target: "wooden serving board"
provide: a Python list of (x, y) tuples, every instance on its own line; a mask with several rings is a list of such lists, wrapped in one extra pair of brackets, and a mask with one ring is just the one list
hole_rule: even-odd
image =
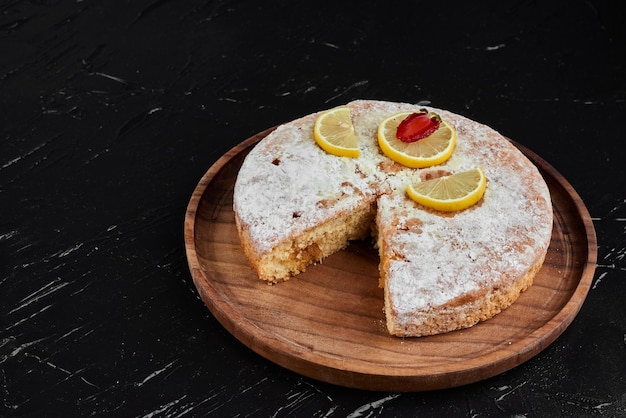
[(532, 286), (512, 306), (493, 318), (471, 328), (434, 336), (414, 338), (398, 338), (387, 334), (383, 309), (383, 291), (378, 286), (378, 254), (366, 242), (356, 242), (287, 282), (269, 286), (255, 276), (240, 248), (232, 208), (233, 188), (238, 171), (249, 150), (273, 129), (269, 129), (246, 140), (221, 157), (200, 180), (189, 202), (184, 225), (187, 258), (194, 283), (203, 301), (223, 326), (245, 345), (262, 356), (294, 372), (326, 382), (349, 387), (385, 391), (422, 391), (453, 387), (485, 379), (510, 369), (533, 357), (556, 339), (574, 319), (585, 299), (594, 275), (597, 247), (594, 228), (583, 202), (568, 182), (548, 163), (527, 149), (516, 144), (540, 169), (550, 188), (554, 210), (554, 230), (546, 259)]

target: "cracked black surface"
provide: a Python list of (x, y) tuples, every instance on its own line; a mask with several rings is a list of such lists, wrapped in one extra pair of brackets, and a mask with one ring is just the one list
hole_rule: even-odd
[[(0, 416), (315, 416), (319, 417), (430, 416), (626, 416), (626, 163), (626, 150), (622, 143), (626, 108), (626, 19), (620, 5), (608, 1), (319, 3), (228, 1), (4, 1), (0, 8)], [(358, 98), (430, 103), (485, 123), (539, 154), (570, 181), (589, 209), (598, 237), (598, 263), (591, 290), (576, 320), (556, 341), (528, 362), (491, 379), (462, 387), (426, 393), (379, 393), (342, 388), (301, 377), (258, 356), (225, 331), (200, 301), (186, 265), (182, 228), (186, 205), (198, 180), (217, 158), (250, 135), (305, 114)]]

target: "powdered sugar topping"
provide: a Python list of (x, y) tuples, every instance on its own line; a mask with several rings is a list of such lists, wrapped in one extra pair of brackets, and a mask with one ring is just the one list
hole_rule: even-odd
[(457, 144), (451, 158), (435, 169), (455, 173), (481, 166), (488, 180), (484, 198), (475, 206), (451, 215), (444, 215), (421, 207), (407, 197), (405, 191), (407, 185), (419, 181), (422, 173), (430, 169), (408, 169), (390, 160), (379, 150), (376, 133), (378, 124), (389, 115), (399, 112), (417, 110), (423, 107), (409, 104), (367, 101), (349, 102), (362, 156), (355, 158), (338, 157), (326, 153), (317, 146), (313, 137), (314, 114), (280, 126), (253, 149), (242, 165), (234, 190), (234, 205), (240, 222), (248, 228), (251, 241), (259, 253), (266, 252), (287, 238), (303, 231), (336, 214), (351, 210), (367, 201), (378, 201), (378, 227), (389, 250), (398, 256), (389, 264), (388, 289), (399, 317), (442, 305), (458, 296), (477, 290), (484, 284), (501, 280), (502, 271), (514, 278), (524, 274), (548, 246), (552, 224), (552, 216), (549, 191), (537, 168), (500, 134), (488, 127), (444, 110), (429, 108), (457, 129)]

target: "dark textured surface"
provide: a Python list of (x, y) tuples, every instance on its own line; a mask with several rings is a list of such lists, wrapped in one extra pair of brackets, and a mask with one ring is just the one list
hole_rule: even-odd
[[(626, 416), (626, 173), (623, 119), (626, 114), (626, 18), (620, 3), (604, 1), (433, 2), (331, 3), (192, 1), (48, 1), (3, 1), (0, 7), (0, 415), (239, 416), (527, 416)], [(505, 374), (465, 387), (426, 393), (379, 393), (346, 389), (302, 378), (261, 358), (225, 332), (199, 300), (187, 268), (182, 234), (185, 206), (199, 178), (223, 152), (256, 132), (311, 112), (341, 104), (357, 97), (429, 103), (486, 123), (541, 155), (570, 181), (588, 206), (599, 238), (598, 265), (592, 288), (578, 317), (559, 339), (536, 357)]]

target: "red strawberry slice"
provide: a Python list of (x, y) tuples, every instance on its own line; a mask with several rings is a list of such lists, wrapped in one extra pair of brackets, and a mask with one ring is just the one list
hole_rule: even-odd
[(415, 142), (428, 136), (435, 132), (441, 126), (441, 120), (439, 116), (433, 113), (424, 112), (413, 113), (408, 116), (397, 126), (396, 137), (403, 142)]

